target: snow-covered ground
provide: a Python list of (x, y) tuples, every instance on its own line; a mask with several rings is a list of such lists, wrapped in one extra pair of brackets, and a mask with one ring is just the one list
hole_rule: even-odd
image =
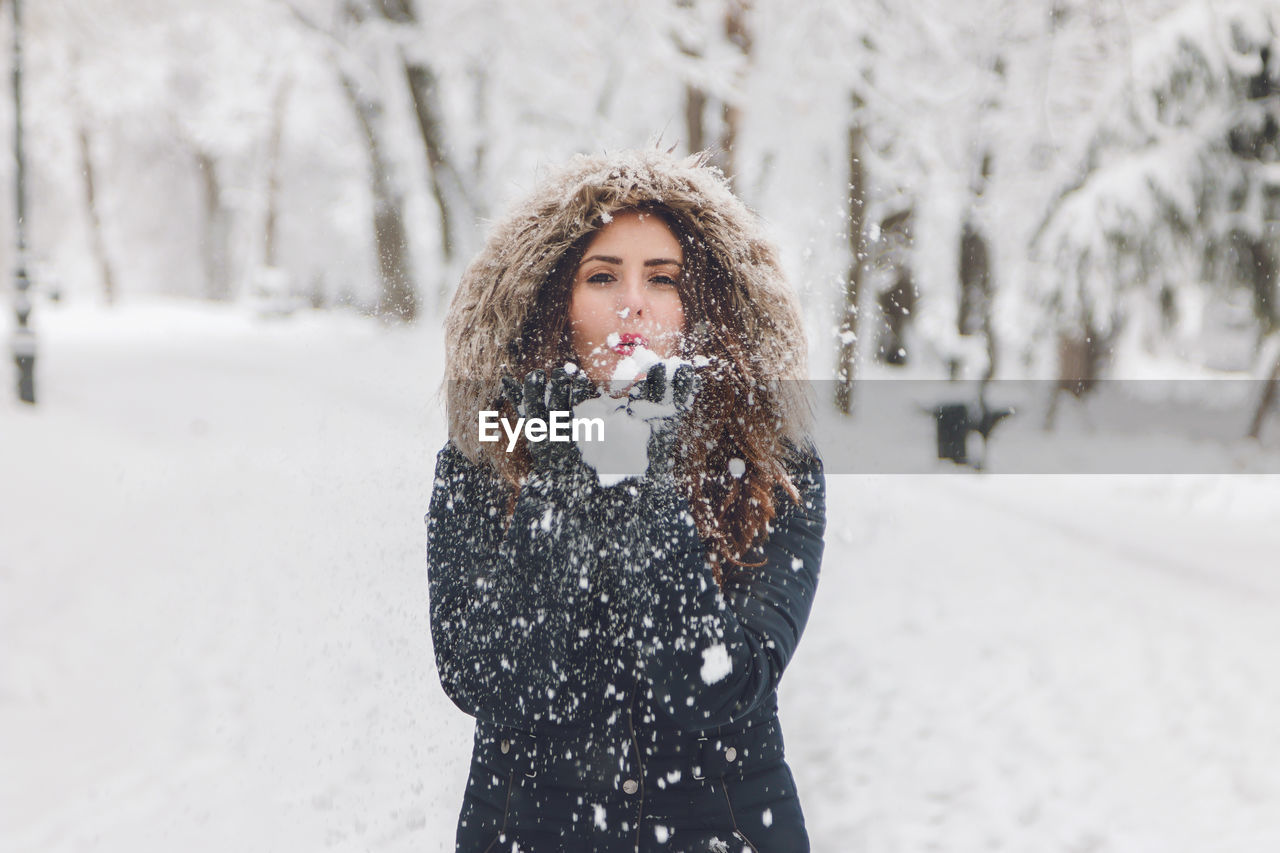
[[(443, 361), (434, 329), (385, 330), (364, 319), (330, 315), (261, 322), (238, 311), (151, 304), (112, 311), (42, 309), (39, 407), (25, 408), (0, 393), (0, 849), (7, 851), (448, 851), (469, 751), (469, 721), (441, 694), (433, 668), (427, 621), (424, 524), (435, 453), (445, 436), (435, 392)], [(817, 851), (1274, 853), (1280, 840), (1280, 476), (1054, 477), (963, 475), (940, 466), (933, 475), (831, 476), (827, 556), (818, 603), (781, 697), (789, 750)]]

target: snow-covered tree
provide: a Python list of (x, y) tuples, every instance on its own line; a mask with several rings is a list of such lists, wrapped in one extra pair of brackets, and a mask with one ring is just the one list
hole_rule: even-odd
[(1077, 340), (1104, 337), (1128, 322), (1150, 349), (1169, 341), (1190, 342), (1192, 358), (1206, 303), (1241, 287), (1249, 293), (1260, 339), (1276, 328), (1276, 224), (1280, 217), (1280, 162), (1277, 133), (1280, 116), (1280, 7), (1268, 0), (1242, 0), (1228, 3), (1187, 3), (1136, 35), (1129, 65), (1113, 69), (1117, 83), (1097, 114), (1077, 178), (1052, 203), (1034, 242), (1043, 263), (1036, 293), (1045, 327)]
[(1016, 257), (1015, 242), (1025, 230), (1009, 196), (1027, 186), (1026, 170), (1048, 170), (1052, 162), (1027, 165), (1027, 153), (1045, 133), (1034, 103), (1046, 97), (1036, 72), (1052, 34), (1051, 16), (1038, 6), (995, 0), (958, 5), (919, 0), (915, 2), (814, 6), (777, 29), (794, 37), (805, 58), (796, 69), (828, 91), (823, 104), (841, 120), (826, 129), (825, 177), (842, 190), (828, 197), (844, 208), (840, 250), (848, 260), (843, 269), (826, 268), (839, 284), (831, 331), (835, 338), (835, 373), (847, 386), (864, 360), (873, 359), (979, 376), (994, 368), (996, 344), (995, 299), (1002, 263)]

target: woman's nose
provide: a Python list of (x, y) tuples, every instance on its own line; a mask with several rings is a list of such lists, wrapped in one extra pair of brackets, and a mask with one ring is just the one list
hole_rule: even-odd
[(644, 287), (643, 276), (638, 274), (632, 275), (623, 275), (619, 309), (620, 313), (625, 310), (628, 316), (639, 316), (644, 312), (647, 306), (647, 294)]

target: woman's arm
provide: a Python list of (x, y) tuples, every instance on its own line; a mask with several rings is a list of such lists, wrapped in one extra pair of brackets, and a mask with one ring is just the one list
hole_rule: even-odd
[(617, 665), (602, 652), (595, 555), (582, 546), (591, 518), (579, 509), (589, 504), (575, 499), (583, 484), (561, 471), (556, 477), (532, 478), (521, 491), (509, 526), (504, 525), (509, 489), (493, 475), (470, 461), (450, 443), (439, 453), (428, 521), (429, 592), (432, 637), (437, 666), (445, 692), (464, 712), (492, 722), (527, 727), (533, 724), (582, 725), (604, 710), (616, 692), (607, 691)]
[(701, 730), (732, 722), (753, 710), (775, 690), (806, 625), (817, 585), (825, 528), (825, 480), (820, 459), (808, 454), (792, 479), (802, 495), (800, 505), (781, 495), (770, 535), (764, 547), (764, 566), (746, 569), (719, 589), (705, 561), (705, 552), (683, 499), (660, 489), (642, 496), (643, 509), (638, 515), (640, 538), (648, 547), (627, 546), (641, 558), (624, 577), (640, 581), (646, 606), (637, 609), (628, 629), (640, 641), (642, 674), (652, 687), (655, 701), (684, 729)]

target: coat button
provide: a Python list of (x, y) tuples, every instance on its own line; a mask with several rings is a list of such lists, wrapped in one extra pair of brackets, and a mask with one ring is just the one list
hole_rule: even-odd
[(737, 751), (735, 747), (729, 746), (725, 751), (725, 759), (729, 762), (734, 762), (737, 757)]
[(632, 779), (628, 779), (623, 783), (622, 788), (626, 794), (631, 795), (636, 794), (639, 788), (638, 782)]
[(504, 739), (500, 745), (500, 750), (504, 755), (509, 753), (511, 745), (509, 740)]

